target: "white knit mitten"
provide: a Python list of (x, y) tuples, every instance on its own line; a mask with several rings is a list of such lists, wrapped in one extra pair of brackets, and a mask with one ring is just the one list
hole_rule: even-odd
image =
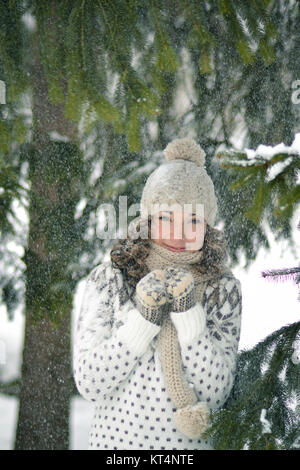
[(171, 266), (173, 267), (168, 267), (165, 271), (166, 282), (168, 295), (170, 296), (171, 306), (171, 312), (182, 312), (188, 310), (194, 306), (196, 302), (196, 299), (193, 275), (188, 271), (182, 268), (175, 267)]
[(165, 304), (168, 302), (168, 296), (166, 290), (164, 271), (158, 269), (153, 271), (152, 271), (142, 278), (138, 283), (136, 287), (137, 299), (137, 307), (139, 311), (145, 319), (157, 325), (161, 325), (163, 317), (164, 309)]

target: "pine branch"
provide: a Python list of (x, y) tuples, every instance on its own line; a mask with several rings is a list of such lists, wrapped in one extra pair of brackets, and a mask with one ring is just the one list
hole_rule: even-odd
[(300, 280), (300, 267), (296, 267), (294, 268), (278, 269), (266, 270), (262, 272), (262, 277), (266, 278), (268, 280), (279, 281), (283, 281), (292, 280), (299, 284)]
[[(275, 269), (274, 269), (262, 271), (262, 275), (266, 280), (270, 280), (278, 282), (278, 281), (283, 282), (291, 280), (300, 285), (300, 262), (298, 267), (291, 268)], [(300, 222), (299, 220), (297, 227), (298, 230), (300, 230)], [(299, 295), (299, 299), (300, 301), (300, 297)]]
[[(251, 350), (241, 351), (238, 356), (237, 369), (234, 386), (228, 399), (222, 409), (213, 412), (211, 416), (211, 426), (204, 434), (204, 438), (211, 437), (216, 450), (268, 450), (272, 448), (279, 450), (289, 450), (295, 446), (297, 429), (299, 429), (299, 416), (297, 410), (299, 406), (299, 377), (297, 365), (292, 359), (295, 344), (300, 333), (300, 321), (291, 325), (286, 326), (268, 336)], [(263, 424), (261, 416), (265, 416), (270, 426), (267, 431)], [(295, 404), (292, 408), (290, 405), (292, 400)]]

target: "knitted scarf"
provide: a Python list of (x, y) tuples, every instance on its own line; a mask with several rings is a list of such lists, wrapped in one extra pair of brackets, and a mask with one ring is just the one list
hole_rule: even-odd
[[(178, 429), (191, 438), (200, 437), (207, 426), (209, 411), (206, 402), (199, 402), (194, 391), (187, 382), (183, 374), (180, 350), (176, 329), (171, 320), (168, 314), (164, 320), (159, 334), (158, 343), (160, 358), (168, 392), (177, 409), (174, 415), (174, 421)], [(197, 270), (196, 263), (200, 263), (203, 255), (202, 250), (195, 252), (173, 252), (151, 241), (151, 246), (148, 257), (144, 260), (150, 272), (155, 269), (164, 269), (169, 266), (174, 266), (186, 268), (193, 274), (197, 301), (202, 302), (202, 297), (208, 281), (217, 280), (225, 273), (232, 274), (230, 270), (224, 266), (222, 273), (208, 272), (202, 274)]]

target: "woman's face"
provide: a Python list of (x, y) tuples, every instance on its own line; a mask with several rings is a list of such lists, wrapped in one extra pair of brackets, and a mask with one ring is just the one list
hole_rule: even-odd
[(204, 218), (197, 218), (194, 213), (188, 213), (181, 211), (176, 212), (172, 211), (161, 211), (153, 215), (151, 225), (151, 240), (155, 243), (166, 248), (171, 251), (176, 252), (188, 251), (192, 252), (200, 250), (202, 248), (207, 224)]

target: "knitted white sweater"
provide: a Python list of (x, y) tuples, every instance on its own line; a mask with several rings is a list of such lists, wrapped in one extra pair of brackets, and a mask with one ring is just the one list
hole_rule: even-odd
[[(145, 320), (127, 296), (128, 288), (119, 269), (112, 267), (111, 262), (107, 261), (95, 267), (88, 276), (75, 336), (73, 362), (74, 376), (77, 387), (81, 395), (90, 401), (95, 402), (95, 412), (89, 438), (89, 449), (130, 450), (160, 449), (177, 450), (213, 449), (210, 442), (202, 439), (190, 439), (175, 428), (172, 417), (176, 409), (167, 392), (157, 348), (157, 341), (160, 327)], [(239, 280), (225, 276), (221, 279), (217, 297), (211, 309), (210, 297), (216, 294), (209, 285), (203, 295), (203, 307), (199, 302), (187, 312), (170, 314), (177, 331), (185, 377), (194, 389), (199, 401), (206, 401), (210, 409), (220, 408), (227, 398), (233, 385), (236, 357), (240, 333), (241, 311), (241, 288)]]

